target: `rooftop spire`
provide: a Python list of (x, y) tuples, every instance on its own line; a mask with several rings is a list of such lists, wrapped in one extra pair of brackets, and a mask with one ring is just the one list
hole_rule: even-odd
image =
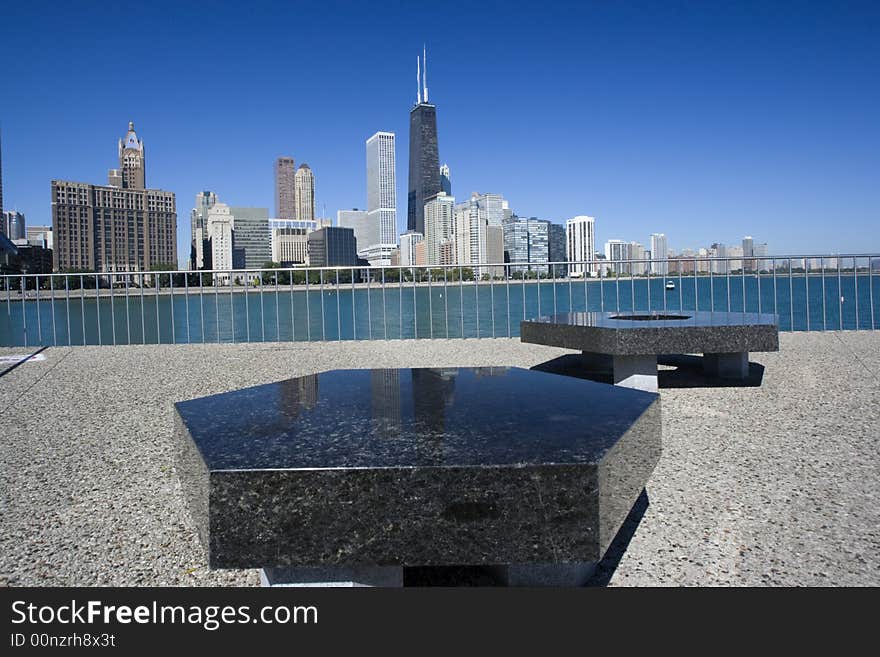
[(417, 104), (421, 104), (421, 82), (420, 61), (418, 54), (417, 56)]
[(426, 79), (427, 72), (426, 53), (426, 47), (423, 43), (423, 92), (424, 102), (428, 104), (428, 91)]

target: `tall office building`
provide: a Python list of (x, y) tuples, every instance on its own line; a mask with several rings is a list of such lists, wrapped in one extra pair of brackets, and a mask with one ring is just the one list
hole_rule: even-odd
[(424, 221), (425, 231), (424, 236), (426, 265), (451, 264), (449, 251), (444, 252), (444, 257), (441, 258), (441, 249), (454, 242), (454, 213), (455, 199), (440, 191), (424, 205)]
[[(548, 257), (550, 262), (561, 263), (566, 261), (566, 242), (565, 227), (561, 224), (548, 222)], [(565, 267), (557, 267), (559, 273), (564, 273)]]
[(274, 171), (275, 179), (276, 218), (286, 220), (296, 220), (295, 189), (295, 163), (293, 157), (280, 157), (276, 159)]
[(17, 240), (26, 239), (26, 227), (25, 216), (23, 213), (15, 211), (4, 211), (2, 214), (2, 224), (0, 228), (9, 240)]
[(174, 192), (146, 189), (144, 147), (130, 122), (127, 134), (119, 143), (120, 169), (110, 169), (107, 186), (56, 180), (51, 182), (51, 197), (55, 248), (53, 252), (54, 267), (57, 271), (77, 268), (101, 272), (137, 270), (145, 271), (156, 265), (177, 267), (177, 218)]
[(309, 265), (315, 267), (352, 266), (357, 266), (358, 261), (353, 230), (349, 228), (333, 227), (327, 227), (308, 233), (308, 245)]
[(569, 275), (592, 276), (597, 272), (597, 266), (595, 260), (595, 218), (588, 216), (576, 216), (566, 221), (565, 229), (566, 233), (566, 258), (569, 262)]
[(441, 190), (449, 196), (452, 196), (452, 188), (450, 170), (449, 166), (444, 163), (440, 168), (440, 184)]
[(269, 229), (268, 208), (236, 207), (231, 207), (230, 211), (233, 217), (233, 243), (235, 251), (233, 266), (237, 268), (255, 269), (262, 267), (268, 262), (272, 260), (271, 247), (271, 235)]
[(209, 269), (205, 265), (205, 257), (209, 239), (207, 229), (207, 224), (209, 211), (217, 202), (217, 195), (213, 192), (205, 190), (196, 194), (195, 206), (191, 212), (191, 236), (190, 269), (195, 270)]
[(669, 258), (669, 253), (666, 235), (662, 233), (655, 233), (650, 235), (650, 249), (652, 260), (652, 272), (664, 275), (668, 274), (668, 265), (665, 261)]
[(307, 164), (303, 163), (297, 170), (294, 177), (295, 189), (295, 218), (300, 221), (311, 221), (315, 219), (315, 183), (313, 173)]
[(436, 106), (428, 102), (428, 90), (426, 80), (426, 60), (420, 72), (420, 59), (417, 63), (417, 83), (418, 87), (417, 102), (410, 112), (409, 163), (407, 222), (407, 228), (426, 235), (424, 211), (427, 201), (441, 191), (440, 179), (436, 113)]
[(353, 229), (358, 253), (361, 258), (368, 247), (379, 243), (380, 226), (378, 222), (379, 217), (375, 213), (371, 216), (367, 211), (355, 209), (350, 210), (341, 210), (337, 211), (337, 227)]
[(396, 245), (397, 227), (395, 156), (395, 134), (388, 132), (378, 132), (366, 141), (367, 189), (367, 213), (378, 228), (378, 243), (385, 245)]

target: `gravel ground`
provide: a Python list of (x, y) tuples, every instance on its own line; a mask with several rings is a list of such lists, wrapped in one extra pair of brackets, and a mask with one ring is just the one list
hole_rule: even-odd
[[(502, 339), (484, 340), (50, 348), (44, 362), (24, 364), (0, 379), (0, 483), (0, 582), (15, 585), (259, 585), (257, 571), (208, 571), (182, 499), (171, 451), (172, 402), (332, 368), (493, 365), (533, 366), (569, 352)], [(597, 582), (613, 585), (880, 585), (880, 449), (880, 333), (782, 334), (780, 353), (754, 354), (752, 360), (766, 367), (759, 387), (705, 387), (697, 377), (669, 371), (671, 387), (663, 387), (664, 453), (642, 499), (601, 566)], [(21, 349), (0, 349), (0, 355), (27, 352)]]

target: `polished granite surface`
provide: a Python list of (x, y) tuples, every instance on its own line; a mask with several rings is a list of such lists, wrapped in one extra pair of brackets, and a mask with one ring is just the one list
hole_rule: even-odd
[(778, 318), (775, 314), (757, 313), (700, 311), (655, 311), (651, 312), (635, 311), (619, 311), (617, 312), (573, 312), (539, 317), (528, 321), (535, 323), (546, 323), (579, 327), (624, 329), (637, 328), (673, 328), (696, 327), (751, 326), (755, 325), (778, 326)]
[(646, 484), (661, 453), (660, 399), (654, 394), (518, 368), (336, 370), (176, 404), (175, 452), (181, 485), (212, 568), (409, 566), (594, 563), (600, 559)]
[(520, 335), (523, 342), (568, 348), (603, 354), (620, 355), (680, 354), (691, 353), (735, 353), (778, 350), (778, 319), (776, 315), (752, 313), (697, 311), (642, 312), (620, 311), (616, 312), (573, 312), (540, 317), (520, 322)]
[(657, 396), (637, 391), (615, 389), (603, 384), (515, 368), (419, 369), (338, 370), (178, 403), (176, 406), (209, 470), (502, 465), (506, 464), (587, 463), (595, 461), (653, 402)]

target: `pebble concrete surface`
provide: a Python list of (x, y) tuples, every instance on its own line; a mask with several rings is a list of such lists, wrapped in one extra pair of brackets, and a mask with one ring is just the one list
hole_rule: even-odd
[[(533, 366), (572, 352), (504, 339), (48, 348), (42, 361), (24, 363), (0, 378), (0, 583), (13, 586), (104, 585), (260, 585), (256, 570), (208, 570), (175, 473), (171, 439), (174, 402), (331, 369), (388, 367)], [(646, 488), (647, 501), (630, 519), (599, 568), (596, 583), (628, 586), (879, 585), (880, 574), (880, 333), (869, 332), (781, 333), (779, 353), (752, 354), (752, 362), (764, 366), (759, 386), (665, 386), (662, 373), (663, 455)], [(3, 348), (0, 357), (34, 350)]]

